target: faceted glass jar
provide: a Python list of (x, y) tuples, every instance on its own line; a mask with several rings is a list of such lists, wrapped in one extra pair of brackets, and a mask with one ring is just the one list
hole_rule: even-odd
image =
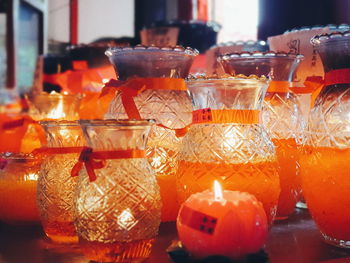
[(0, 221), (1, 221), (11, 224), (39, 224), (40, 221), (36, 201), (38, 175), (40, 168), (40, 159), (36, 158), (30, 154), (22, 154), (6, 153), (0, 157), (2, 165), (3, 165), (0, 170)]
[[(222, 123), (193, 123), (183, 140), (183, 145), (178, 159), (179, 165), (176, 177), (178, 196), (180, 203), (184, 202), (191, 194), (211, 188), (214, 180), (218, 180), (224, 189), (248, 192), (256, 196), (258, 200), (262, 202), (270, 225), (275, 217), (280, 191), (280, 187), (275, 149), (264, 128), (260, 123), (220, 122)], [(267, 80), (247, 79), (204, 79), (188, 80), (188, 86), (191, 93), (195, 110), (209, 108), (213, 110), (233, 110), (260, 111), (267, 86)]]
[[(142, 119), (156, 119), (157, 125), (153, 126), (149, 136), (147, 148), (147, 155), (152, 166), (156, 173), (162, 200), (162, 221), (175, 221), (179, 207), (177, 201), (175, 187), (176, 159), (178, 154), (182, 139), (176, 135), (175, 129), (181, 129), (187, 126), (191, 123), (191, 115), (192, 109), (191, 100), (187, 90), (168, 89), (166, 86), (162, 89), (147, 89), (137, 95), (134, 99), (137, 108)], [(149, 79), (147, 78), (160, 79), (169, 78), (170, 80), (179, 80), (187, 77), (194, 58), (198, 53), (192, 49), (179, 47), (171, 48), (165, 48), (136, 46), (135, 48), (117, 48), (111, 49), (106, 52), (115, 68), (120, 80), (128, 80), (137, 78), (142, 79)], [(121, 100), (121, 94), (117, 93), (110, 105), (109, 112), (104, 116), (107, 118), (123, 119), (128, 118)], [(159, 125), (163, 125), (169, 128), (160, 127)]]
[(279, 172), (280, 176), (281, 192), (277, 212), (276, 219), (285, 219), (294, 212), (295, 206), (300, 197), (301, 190), (299, 172), (298, 173), (300, 148), (298, 144), (302, 135), (303, 120), (298, 99), (289, 88), (293, 79), (294, 73), (302, 58), (302, 55), (269, 52), (265, 53), (241, 53), (226, 55), (220, 58), (226, 72), (233, 75), (243, 74), (248, 75), (268, 76), (272, 80), (266, 94), (262, 114), (262, 122), (266, 129), (276, 148), (277, 157), (280, 168)]
[[(155, 174), (145, 155), (144, 157), (109, 159), (104, 160), (104, 167), (95, 170), (97, 179), (91, 182), (84, 168), (80, 173), (79, 181), (75, 198), (76, 217), (75, 222), (81, 246), (85, 255), (91, 260), (101, 262), (139, 262), (148, 257), (159, 228), (161, 216), (161, 203), (158, 185)], [(93, 152), (102, 152), (145, 150), (147, 137), (151, 128), (151, 122), (143, 120), (139, 121), (117, 120), (96, 120), (88, 121), (83, 119), (80, 123), (83, 129), (88, 145), (93, 148)]]
[(350, 181), (348, 177), (348, 172), (350, 168), (350, 95), (350, 31), (343, 33), (334, 33), (326, 35), (316, 36), (312, 41), (321, 57), (325, 70), (325, 80), (326, 84), (321, 91), (310, 114), (308, 131), (305, 143), (305, 150), (301, 157), (301, 170), (302, 184), (304, 196), (312, 216), (319, 228), (326, 242), (337, 246), (350, 248), (350, 231), (349, 227), (350, 217), (348, 210), (350, 206), (350, 201), (348, 197), (350, 193)]
[(73, 213), (74, 209), (73, 202), (74, 191), (77, 183), (77, 178), (71, 177), (71, 171), (74, 165), (76, 164), (80, 154), (81, 148), (85, 143), (80, 125), (75, 121), (42, 121), (40, 123), (43, 127), (47, 135), (47, 143), (48, 151), (43, 160), (38, 180), (38, 190), (37, 199), (41, 222), (47, 236), (53, 241), (59, 243), (74, 243), (78, 241), (73, 221), (74, 217)]
[(28, 96), (29, 108), (29, 114), (33, 119), (38, 121), (43, 120), (51, 119), (60, 120), (75, 120), (79, 119), (79, 109), (81, 98), (81, 96), (77, 94), (71, 94), (51, 92), (50, 94), (44, 92), (39, 94), (31, 94)]

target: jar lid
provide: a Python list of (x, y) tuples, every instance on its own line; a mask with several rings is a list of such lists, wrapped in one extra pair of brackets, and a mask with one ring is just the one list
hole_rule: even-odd
[(325, 43), (329, 42), (340, 41), (338, 40), (350, 41), (350, 30), (343, 32), (338, 31), (326, 34), (323, 34), (317, 35), (311, 39), (311, 44), (315, 46), (318, 46)]
[(269, 79), (265, 77), (267, 76), (263, 76), (251, 75), (247, 76), (243, 74), (241, 74), (234, 76), (227, 74), (218, 75), (216, 74), (211, 75), (201, 74), (190, 74), (187, 79), (186, 77), (186, 82), (199, 81), (213, 81), (218, 80), (233, 81), (237, 81), (248, 80), (265, 82)]
[(284, 34), (307, 31), (312, 30), (319, 29), (328, 28), (332, 31), (345, 31), (350, 30), (350, 25), (346, 24), (334, 25), (336, 24), (330, 24), (326, 25), (305, 26), (297, 28), (293, 28), (284, 32)]
[(112, 47), (106, 50), (105, 55), (109, 57), (110, 57), (116, 54), (120, 53), (124, 54), (130, 52), (146, 52), (144, 51), (151, 52), (172, 52), (175, 54), (191, 56), (196, 56), (200, 53), (197, 50), (189, 47), (178, 46), (172, 47), (161, 47), (153, 45), (149, 46), (142, 45), (138, 45), (134, 47)]
[(219, 62), (220, 61), (224, 61), (234, 59), (259, 58), (279, 58), (298, 59), (303, 59), (304, 57), (303, 55), (299, 54), (290, 53), (282, 52), (273, 52), (275, 51), (261, 52), (258, 51), (254, 52), (247, 52), (243, 51), (245, 52), (236, 52), (222, 55), (218, 57)]

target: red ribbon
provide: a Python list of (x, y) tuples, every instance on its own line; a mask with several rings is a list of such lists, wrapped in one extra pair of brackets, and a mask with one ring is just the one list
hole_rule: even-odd
[[(125, 81), (112, 79), (104, 86), (102, 91), (100, 97), (102, 97), (112, 92), (120, 91), (121, 96), (121, 100), (126, 113), (129, 119), (135, 119), (140, 120), (141, 116), (137, 107), (134, 101), (134, 97), (135, 97), (142, 92), (147, 89), (175, 90), (187, 90), (183, 79), (163, 78), (135, 78)], [(166, 126), (162, 124), (157, 124), (157, 126), (167, 129), (174, 130), (177, 137), (183, 137), (186, 133), (189, 127), (189, 125), (183, 128), (175, 129)]]
[(217, 110), (209, 108), (204, 109), (196, 110), (192, 112), (192, 123), (196, 124), (197, 123), (232, 123), (251, 124), (255, 124), (259, 123), (260, 117), (260, 110), (249, 110), (229, 109)]
[(68, 154), (75, 153), (79, 153), (85, 148), (82, 146), (78, 146), (76, 147), (44, 147), (36, 149), (32, 152), (32, 154), (37, 155), (43, 155), (48, 154), (46, 155), (59, 154)]
[(78, 161), (72, 169), (71, 174), (72, 177), (78, 176), (84, 164), (91, 183), (96, 180), (96, 175), (94, 170), (103, 168), (105, 164), (105, 160), (110, 159), (118, 159), (141, 158), (145, 158), (145, 151), (136, 149), (126, 150), (101, 151), (96, 151), (94, 152), (92, 148), (88, 147), (84, 147), (81, 152)]
[(209, 235), (213, 235), (215, 231), (216, 226), (217, 226), (218, 219), (214, 217), (193, 209), (185, 205), (184, 205), (181, 211), (180, 210), (179, 219), (180, 223), (189, 227), (193, 229), (204, 233)]
[(325, 73), (325, 76), (324, 85), (327, 86), (338, 84), (345, 84), (350, 83), (350, 68), (348, 69), (340, 69), (332, 70), (328, 72)]
[(2, 158), (0, 158), (0, 170), (6, 169), (4, 168), (7, 166), (8, 162), (6, 159)]
[(26, 124), (27, 123), (37, 123), (37, 122), (28, 116), (27, 116), (20, 118), (20, 119), (8, 121), (3, 123), (2, 128), (2, 129), (7, 130), (14, 129), (22, 126)]

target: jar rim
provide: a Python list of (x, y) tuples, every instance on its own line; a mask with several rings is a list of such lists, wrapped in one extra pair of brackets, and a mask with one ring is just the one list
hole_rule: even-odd
[(39, 159), (32, 153), (28, 153), (18, 152), (19, 153), (13, 152), (4, 152), (0, 154), (0, 158), (2, 158), (8, 160), (32, 160), (34, 161)]
[(268, 45), (268, 43), (266, 41), (262, 40), (246, 40), (248, 41), (240, 40), (236, 40), (238, 41), (233, 41), (223, 42), (213, 45), (213, 46), (209, 48), (212, 49), (223, 47), (240, 46), (246, 45), (249, 46), (260, 46), (267, 47)]
[(276, 52), (272, 51), (262, 52), (258, 51), (252, 52), (242, 51), (244, 52), (237, 52), (229, 53), (218, 56), (218, 61), (236, 60), (251, 59), (268, 59), (272, 58), (283, 59), (288, 59), (292, 60), (297, 59), (301, 60), (305, 57), (301, 54), (290, 53), (284, 52)]
[(343, 23), (338, 25), (334, 24), (321, 25), (307, 26), (293, 28), (285, 31), (283, 34), (287, 34), (291, 33), (308, 31), (318, 29), (323, 29), (328, 28), (333, 31), (338, 30), (342, 30), (349, 29), (350, 27), (350, 25), (345, 23)]
[(134, 126), (132, 127), (145, 126), (150, 126), (154, 124), (156, 120), (150, 119), (143, 119), (139, 120), (133, 119), (91, 119), (93, 120), (86, 119), (82, 119), (78, 121), (79, 124), (83, 126), (104, 126), (123, 127), (127, 127)]
[(179, 55), (195, 57), (200, 53), (197, 50), (189, 47), (185, 47), (177, 45), (178, 46), (172, 47), (162, 47), (153, 45), (149, 46), (141, 45), (137, 45), (133, 47), (112, 47), (108, 48), (105, 52), (106, 57), (111, 57), (117, 54), (125, 54), (133, 52), (133, 53), (138, 52), (136, 53), (149, 52), (159, 53), (164, 52), (170, 52)]
[(28, 99), (36, 98), (40, 98), (41, 97), (45, 99), (56, 98), (78, 98), (82, 96), (82, 94), (78, 93), (71, 93), (65, 92), (67, 91), (60, 93), (62, 92), (51, 91), (53, 92), (47, 93), (48, 92), (34, 93), (36, 94), (30, 93), (26, 95)]
[(219, 83), (221, 82), (234, 84), (232, 83), (240, 83), (255, 84), (259, 83), (263, 84), (267, 84), (270, 80), (268, 78), (262, 75), (262, 76), (253, 75), (247, 76), (240, 74), (236, 76), (232, 76), (228, 74), (227, 74), (220, 76), (214, 75), (210, 76), (200, 75), (191, 75), (186, 79), (186, 83), (190, 84), (193, 83), (211, 83), (215, 82)]
[(39, 121), (39, 124), (44, 126), (51, 127), (55, 126), (66, 127), (74, 127), (74, 126), (78, 127), (79, 125), (79, 124), (78, 120), (70, 120), (72, 121), (66, 120), (41, 120), (43, 121)]
[(317, 35), (313, 37), (310, 41), (313, 46), (317, 46), (316, 47), (324, 44), (337, 42), (350, 41), (350, 30), (343, 32), (338, 31), (330, 33), (322, 34)]

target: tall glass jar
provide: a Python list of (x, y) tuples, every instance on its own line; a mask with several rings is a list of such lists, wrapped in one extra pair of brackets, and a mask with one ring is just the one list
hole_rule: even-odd
[(37, 199), (41, 222), (47, 236), (53, 241), (59, 243), (74, 243), (78, 241), (73, 221), (73, 213), (74, 209), (73, 202), (74, 191), (78, 179), (71, 177), (71, 170), (78, 160), (82, 147), (85, 143), (81, 129), (77, 121), (41, 121), (40, 123), (43, 127), (47, 135), (47, 147), (41, 149), (37, 152), (42, 154), (44, 158), (41, 167), (38, 180), (38, 190)]
[(145, 148), (148, 135), (151, 128), (151, 122), (144, 120), (137, 121), (133, 120), (84, 120), (80, 121), (85, 137), (92, 152), (86, 154), (92, 162), (102, 161), (103, 164), (92, 172), (84, 169), (80, 172), (79, 182), (75, 199), (76, 216), (75, 223), (81, 246), (85, 255), (91, 260), (101, 262), (138, 262), (149, 256), (155, 238), (158, 232), (161, 216), (161, 204), (159, 190), (155, 174), (146, 157)]
[[(123, 99), (123, 92), (118, 92), (110, 105), (109, 111), (104, 118), (115, 118), (117, 119), (134, 118), (125, 112), (130, 112), (130, 105), (133, 104), (140, 118), (147, 119), (155, 119), (157, 123), (152, 129), (149, 136), (147, 151), (147, 155), (153, 168), (156, 173), (162, 200), (162, 221), (172, 221), (176, 219), (177, 214), (179, 207), (176, 196), (175, 184), (176, 160), (181, 143), (181, 139), (178, 135), (177, 131), (181, 131), (191, 123), (191, 117), (192, 107), (190, 98), (185, 83), (183, 79), (187, 77), (194, 58), (199, 53), (189, 48), (185, 49), (181, 47), (170, 48), (148, 47), (138, 46), (134, 48), (114, 48), (107, 51), (106, 54), (115, 68), (120, 80), (124, 82), (127, 87), (124, 91), (125, 95)], [(128, 90), (136, 90), (139, 92), (133, 98), (132, 103), (130, 103), (130, 95), (128, 95)]]
[(40, 160), (31, 154), (15, 153), (4, 153), (0, 158), (0, 221), (1, 221), (11, 224), (39, 224), (40, 221), (36, 202), (37, 186), (37, 180), (40, 167)]
[(262, 121), (272, 140), (276, 148), (277, 157), (280, 167), (280, 176), (281, 192), (278, 205), (276, 219), (285, 219), (293, 213), (301, 191), (299, 175), (297, 170), (298, 166), (300, 148), (297, 143), (299, 139), (302, 126), (302, 115), (297, 97), (289, 89), (292, 85), (294, 73), (300, 62), (303, 56), (293, 54), (269, 52), (265, 53), (258, 52), (256, 53), (236, 53), (222, 57), (221, 61), (226, 72), (233, 75), (243, 74), (248, 75), (254, 74), (260, 76), (264, 75), (270, 77), (271, 81), (265, 97), (262, 115)]
[(183, 146), (179, 156), (179, 164), (177, 174), (177, 190), (180, 203), (184, 202), (191, 194), (211, 188), (214, 180), (219, 180), (224, 189), (244, 191), (255, 195), (258, 200), (262, 202), (270, 225), (275, 217), (280, 189), (277, 160), (274, 147), (265, 130), (259, 120), (259, 116), (263, 100), (268, 84), (266, 80), (256, 79), (222, 78), (200, 78), (188, 80), (188, 85), (194, 104), (193, 123), (183, 140)]
[(348, 177), (350, 152), (350, 37), (350, 31), (342, 33), (338, 32), (330, 34), (320, 35), (313, 38), (312, 42), (320, 55), (325, 69), (325, 84), (317, 98), (310, 115), (304, 151), (301, 157), (301, 172), (303, 193), (312, 216), (316, 222), (326, 242), (341, 247), (350, 247), (350, 214), (348, 210), (350, 206), (350, 201), (348, 197), (350, 193), (350, 181)]

